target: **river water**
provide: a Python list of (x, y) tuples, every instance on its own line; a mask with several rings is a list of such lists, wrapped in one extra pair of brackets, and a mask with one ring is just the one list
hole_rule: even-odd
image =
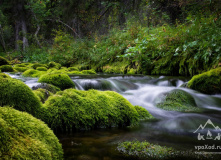
[[(190, 79), (189, 78), (183, 77), (155, 76), (143, 76), (107, 75), (101, 74), (103, 75), (71, 76), (71, 78), (75, 84), (77, 89), (82, 90), (95, 89), (104, 91), (105, 90), (109, 90), (116, 91), (130, 101), (134, 105), (138, 105), (144, 107), (157, 119), (153, 121), (144, 121), (140, 123), (140, 125), (134, 128), (122, 128), (100, 129), (89, 131), (80, 131), (73, 133), (57, 134), (58, 137), (63, 146), (65, 159), (90, 160), (117, 160), (126, 159), (116, 149), (118, 143), (129, 140), (145, 140), (152, 143), (175, 148), (179, 150), (190, 150), (197, 151), (194, 146), (205, 145), (221, 145), (221, 140), (214, 140), (216, 136), (221, 131), (218, 126), (221, 128), (221, 95), (206, 95), (190, 89), (179, 87)], [(156, 104), (160, 102), (165, 94), (175, 89), (180, 89), (189, 93), (195, 100), (197, 107), (201, 108), (201, 112), (197, 113), (186, 113), (171, 111), (167, 111), (157, 108)], [(23, 80), (29, 87), (37, 86), (37, 78), (25, 78), (18, 75), (13, 75), (9, 74), (11, 77)], [(198, 134), (194, 132), (198, 129), (201, 124), (202, 126), (201, 131), (206, 134), (204, 136), (205, 140), (198, 140)], [(208, 131), (210, 131), (212, 135), (207, 135)], [(208, 121), (207, 125), (203, 128), (207, 121)], [(214, 150), (216, 152), (221, 150)], [(212, 152), (213, 150), (208, 150)]]

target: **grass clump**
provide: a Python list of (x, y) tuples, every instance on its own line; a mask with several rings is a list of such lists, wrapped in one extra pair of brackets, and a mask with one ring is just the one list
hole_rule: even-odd
[(50, 128), (42, 121), (35, 118), (29, 114), (21, 112), (9, 107), (0, 107), (0, 155), (1, 159), (29, 159), (52, 160), (63, 160), (63, 153), (61, 145), (59, 143), (58, 139), (54, 134)]
[(46, 74), (46, 72), (45, 71), (41, 71), (33, 69), (29, 69), (25, 71), (22, 75), (26, 77), (39, 77), (44, 74)]
[(134, 106), (134, 107), (138, 113), (139, 115), (139, 119), (141, 120), (145, 120), (154, 119), (154, 117), (144, 108), (140, 106)]
[(208, 94), (212, 94), (221, 93), (221, 67), (215, 69), (213, 69), (207, 72), (205, 72), (201, 74), (193, 76), (191, 80), (188, 82), (187, 86), (192, 89), (196, 90), (200, 92)]
[(162, 102), (157, 104), (156, 106), (165, 110), (172, 111), (190, 112), (194, 111), (198, 111), (200, 110), (197, 106), (193, 97), (188, 93), (182, 90), (176, 89), (166, 94), (163, 101)]
[(61, 89), (62, 90), (69, 88), (74, 88), (75, 86), (74, 82), (72, 81), (68, 75), (64, 74), (44, 74), (46, 75), (42, 75), (39, 79), (38, 82), (46, 83), (51, 84)]
[(2, 65), (1, 67), (0, 65), (0, 70), (3, 72), (14, 72), (15, 71), (11, 65)]
[(30, 113), (35, 116), (38, 113), (41, 106), (41, 104), (38, 98), (26, 84), (19, 80), (14, 79), (10, 78), (0, 78), (0, 106), (8, 105), (18, 110), (23, 111)]
[(0, 56), (0, 66), (4, 65), (8, 65), (9, 63), (6, 59)]
[(95, 90), (83, 91), (78, 90), (74, 89), (67, 89), (56, 94), (48, 98), (44, 105), (47, 111), (47, 117), (43, 118), (46, 123), (54, 130), (63, 130), (67, 131), (71, 130), (90, 129), (104, 127), (110, 127), (136, 125), (139, 119), (139, 116), (133, 105), (118, 93), (111, 91), (106, 91), (104, 92)]
[(45, 89), (40, 88), (38, 89), (33, 91), (35, 95), (39, 98), (39, 99), (43, 104), (48, 98), (48, 97), (52, 95), (53, 94), (49, 91)]
[(36, 70), (41, 71), (47, 71), (47, 68), (45, 67), (37, 67)]

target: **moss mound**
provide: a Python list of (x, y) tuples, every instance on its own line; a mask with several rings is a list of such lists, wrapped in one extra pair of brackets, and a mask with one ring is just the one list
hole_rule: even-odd
[(33, 69), (29, 69), (25, 71), (22, 75), (26, 77), (39, 77), (44, 74), (46, 74), (46, 72), (44, 71), (40, 71)]
[(0, 68), (1, 71), (4, 72), (14, 72), (14, 70), (12, 66), (10, 65), (2, 65)]
[(30, 113), (35, 116), (38, 113), (41, 106), (41, 104), (38, 98), (26, 84), (19, 80), (14, 79), (10, 78), (0, 78), (0, 106), (2, 106), (6, 105), (11, 106), (18, 110), (23, 111)]
[(3, 78), (12, 78), (10, 76), (4, 73), (0, 73), (0, 79)]
[(139, 115), (139, 119), (141, 120), (145, 120), (154, 119), (154, 117), (144, 108), (140, 106), (134, 106), (134, 107), (138, 113)]
[(49, 62), (48, 66), (50, 67), (48, 68), (52, 68), (61, 69), (61, 64), (54, 62)]
[(53, 85), (45, 83), (41, 83), (43, 84), (40, 84), (31, 88), (34, 90), (36, 90), (40, 88), (43, 89), (45, 89), (50, 92), (54, 94), (59, 91), (61, 91), (59, 88)]
[(45, 67), (37, 67), (36, 70), (41, 71), (47, 71), (47, 68)]
[(161, 146), (159, 145), (155, 145), (145, 141), (141, 142), (137, 141), (127, 141), (125, 142), (119, 143), (117, 148), (119, 152), (123, 154), (127, 157), (131, 159), (142, 159), (160, 160), (158, 159), (165, 160), (169, 160), (173, 159), (174, 160), (181, 159), (186, 160), (184, 159), (189, 159), (193, 160), (197, 159), (204, 160), (214, 158), (214, 156), (212, 155), (207, 154), (203, 152), (200, 153), (202, 154), (195, 154), (195, 152), (193, 151), (179, 151), (174, 149), (170, 147)]
[(26, 67), (28, 65), (24, 64), (16, 64), (15, 67)]
[(44, 105), (48, 113), (47, 117), (42, 118), (52, 129), (57, 130), (66, 130), (66, 131), (78, 129), (89, 129), (101, 127), (107, 127), (126, 126), (138, 124), (139, 116), (133, 105), (118, 93), (111, 91), (106, 91), (104, 92), (95, 90), (83, 91), (72, 89), (68, 89), (63, 91), (58, 92), (56, 95), (50, 96)]
[(57, 138), (48, 126), (41, 121), (26, 113), (23, 113), (14, 109), (7, 107), (0, 107), (0, 155), (1, 159), (30, 159), (53, 160), (58, 160), (63, 159), (63, 153), (62, 148)]
[(212, 94), (221, 93), (221, 67), (215, 69), (213, 69), (209, 71), (192, 77), (192, 79), (188, 82), (187, 86), (192, 89), (196, 90), (200, 92), (208, 94)]
[(47, 68), (48, 66), (46, 64), (42, 64), (36, 63), (32, 65), (32, 68), (35, 69), (39, 67), (43, 67)]
[(29, 69), (26, 67), (14, 67), (15, 70), (19, 72), (24, 72)]
[(194, 111), (200, 111), (200, 110), (197, 106), (193, 97), (188, 93), (182, 90), (176, 89), (170, 92), (165, 95), (165, 100), (164, 98), (163, 102), (157, 104), (157, 107), (164, 109), (164, 110), (175, 111), (189, 112)]
[(38, 89), (33, 91), (35, 95), (39, 98), (39, 100), (43, 103), (47, 100), (49, 96), (53, 95), (51, 92), (45, 89), (40, 88)]
[(6, 59), (0, 56), (0, 66), (4, 65), (8, 65), (9, 63)]
[(68, 70), (71, 71), (78, 71), (80, 70), (76, 67), (69, 67)]
[(93, 70), (85, 70), (81, 71), (83, 74), (95, 74), (97, 73)]
[(46, 75), (42, 75), (39, 79), (38, 82), (46, 83), (51, 84), (61, 89), (62, 90), (69, 88), (74, 88), (75, 86), (74, 82), (72, 81), (68, 75), (64, 74), (44, 74)]

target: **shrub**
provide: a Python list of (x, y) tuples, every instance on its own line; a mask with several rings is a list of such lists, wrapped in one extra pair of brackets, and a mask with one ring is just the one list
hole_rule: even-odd
[(74, 82), (72, 81), (68, 75), (64, 74), (44, 74), (46, 75), (42, 75), (39, 79), (38, 82), (46, 83), (51, 84), (61, 89), (62, 90), (69, 88), (74, 88), (75, 86)]
[(50, 92), (54, 94), (59, 91), (61, 91), (59, 88), (53, 85), (45, 83), (43, 83), (36, 86), (33, 86), (32, 89), (34, 90), (41, 89), (39, 88), (45, 89)]
[(49, 67), (45, 64), (42, 64), (36, 63), (32, 65), (32, 68), (35, 69), (39, 67), (43, 67), (47, 68)]
[(46, 101), (44, 105), (47, 111), (48, 117), (42, 118), (52, 129), (57, 130), (64, 130), (69, 131), (67, 130), (82, 129), (90, 129), (100, 127), (105, 127), (126, 126), (133, 125), (137, 124), (138, 120), (138, 114), (134, 107), (124, 97), (117, 93), (112, 91), (106, 91), (104, 92), (95, 90), (83, 91), (72, 89), (68, 89), (63, 91), (57, 92), (57, 94), (49, 97), (47, 101)]
[(6, 107), (0, 107), (0, 153), (1, 159), (30, 159), (59, 160), (63, 160), (63, 153), (61, 145), (58, 140), (58, 139), (45, 123), (35, 118), (29, 114), (18, 111), (12, 108)]
[(32, 69), (29, 69), (25, 71), (22, 75), (28, 77), (39, 77), (44, 74), (46, 74), (46, 72), (44, 71), (40, 71)]
[(4, 65), (8, 65), (9, 63), (6, 59), (0, 56), (0, 66)]
[(139, 115), (139, 119), (142, 120), (154, 119), (154, 117), (144, 108), (140, 106), (134, 106), (134, 107), (138, 113)]
[(197, 106), (193, 97), (188, 93), (182, 90), (176, 89), (166, 94), (164, 100), (160, 103), (157, 104), (157, 107), (161, 108), (165, 110), (174, 111), (182, 111), (187, 112), (194, 111), (198, 111), (200, 110)]
[(21, 111), (25, 111), (35, 116), (39, 111), (39, 109), (41, 106), (41, 104), (38, 98), (26, 84), (19, 80), (14, 79), (10, 78), (0, 78), (0, 106), (2, 106), (6, 105), (11, 106), (16, 109)]
[(193, 76), (191, 80), (188, 82), (187, 86), (192, 89), (196, 90), (200, 92), (208, 94), (212, 94), (221, 93), (221, 67), (218, 68), (214, 69), (213, 69), (207, 72), (197, 75)]
[(48, 66), (50, 67), (48, 68), (52, 68), (61, 69), (61, 64), (54, 62), (49, 62)]
[(0, 65), (0, 70), (3, 72), (14, 72), (14, 70), (12, 66), (10, 65), (2, 65), (1, 67)]
[(43, 71), (47, 71), (47, 68), (45, 67), (37, 67), (36, 70)]

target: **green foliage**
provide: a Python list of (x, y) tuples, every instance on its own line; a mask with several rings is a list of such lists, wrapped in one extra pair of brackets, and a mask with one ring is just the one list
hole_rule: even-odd
[(82, 70), (81, 72), (84, 74), (96, 74), (96, 72), (95, 71), (91, 69), (92, 70)]
[(69, 67), (68, 70), (71, 71), (78, 71), (80, 70), (76, 67)]
[(13, 67), (26, 67), (28, 65), (26, 64), (22, 63), (24, 64), (17, 64)]
[(63, 153), (61, 145), (58, 139), (45, 123), (35, 118), (29, 114), (21, 112), (9, 107), (0, 107), (0, 153), (1, 159), (28, 159), (51, 160), (63, 160)]
[(12, 78), (8, 75), (4, 73), (0, 73), (0, 79), (3, 78), (10, 78), (8, 79)]
[(165, 95), (165, 96), (161, 103), (158, 103), (156, 106), (165, 110), (174, 111), (189, 112), (196, 111), (200, 111), (200, 110), (197, 106), (193, 97), (188, 93), (182, 90), (176, 89), (175, 89)]
[(34, 90), (40, 89), (44, 89), (54, 94), (59, 91), (61, 91), (59, 88), (51, 84), (43, 83), (41, 84), (40, 84), (31, 88)]
[(29, 69), (26, 67), (13, 67), (14, 69), (15, 70), (19, 72), (24, 72)]
[(109, 91), (104, 92), (95, 90), (83, 91), (72, 89), (68, 89), (57, 93), (56, 95), (50, 96), (44, 105), (47, 111), (47, 115), (43, 120), (54, 130), (66, 130), (64, 131), (79, 129), (90, 129), (100, 127), (107, 127), (126, 126), (133, 125), (137, 124), (138, 120), (138, 114), (133, 106), (124, 98), (119, 94), (115, 92)]
[(52, 95), (53, 94), (49, 91), (45, 89), (39, 88), (38, 89), (33, 91), (35, 95), (39, 98), (39, 99), (43, 104), (48, 98), (48, 97)]
[(54, 62), (49, 62), (48, 66), (50, 67), (48, 68), (52, 68), (61, 69), (61, 64)]
[(221, 93), (221, 67), (215, 69), (213, 69), (207, 72), (205, 72), (201, 74), (193, 76), (191, 80), (188, 82), (187, 86), (192, 89), (196, 90), (200, 92), (208, 94), (212, 94)]
[(69, 88), (74, 88), (75, 86), (74, 82), (72, 81), (68, 75), (64, 74), (44, 74), (46, 75), (42, 75), (39, 79), (38, 82), (51, 84), (61, 89), (62, 90)]
[(140, 106), (134, 106), (134, 107), (139, 115), (139, 119), (141, 120), (145, 120), (154, 119), (154, 117), (144, 108)]
[(0, 66), (4, 65), (8, 65), (9, 63), (6, 59), (0, 56)]
[(29, 69), (25, 71), (22, 75), (26, 77), (40, 77), (41, 75), (46, 74), (46, 71), (41, 71), (33, 69)]
[(48, 68), (48, 66), (44, 64), (43, 64), (36, 63), (32, 65), (32, 68), (35, 69), (39, 67), (43, 67)]
[(36, 70), (41, 71), (46, 71), (49, 70), (45, 67), (37, 67)]
[(25, 111), (32, 114), (33, 116), (37, 115), (41, 106), (41, 104), (38, 98), (26, 84), (19, 80), (14, 79), (10, 78), (0, 78), (0, 89), (1, 87), (0, 94), (0, 106), (2, 106), (6, 105), (11, 106), (16, 109), (21, 111)]
[(11, 65), (2, 65), (1, 67), (0, 65), (0, 70), (3, 72), (14, 72), (15, 71)]

